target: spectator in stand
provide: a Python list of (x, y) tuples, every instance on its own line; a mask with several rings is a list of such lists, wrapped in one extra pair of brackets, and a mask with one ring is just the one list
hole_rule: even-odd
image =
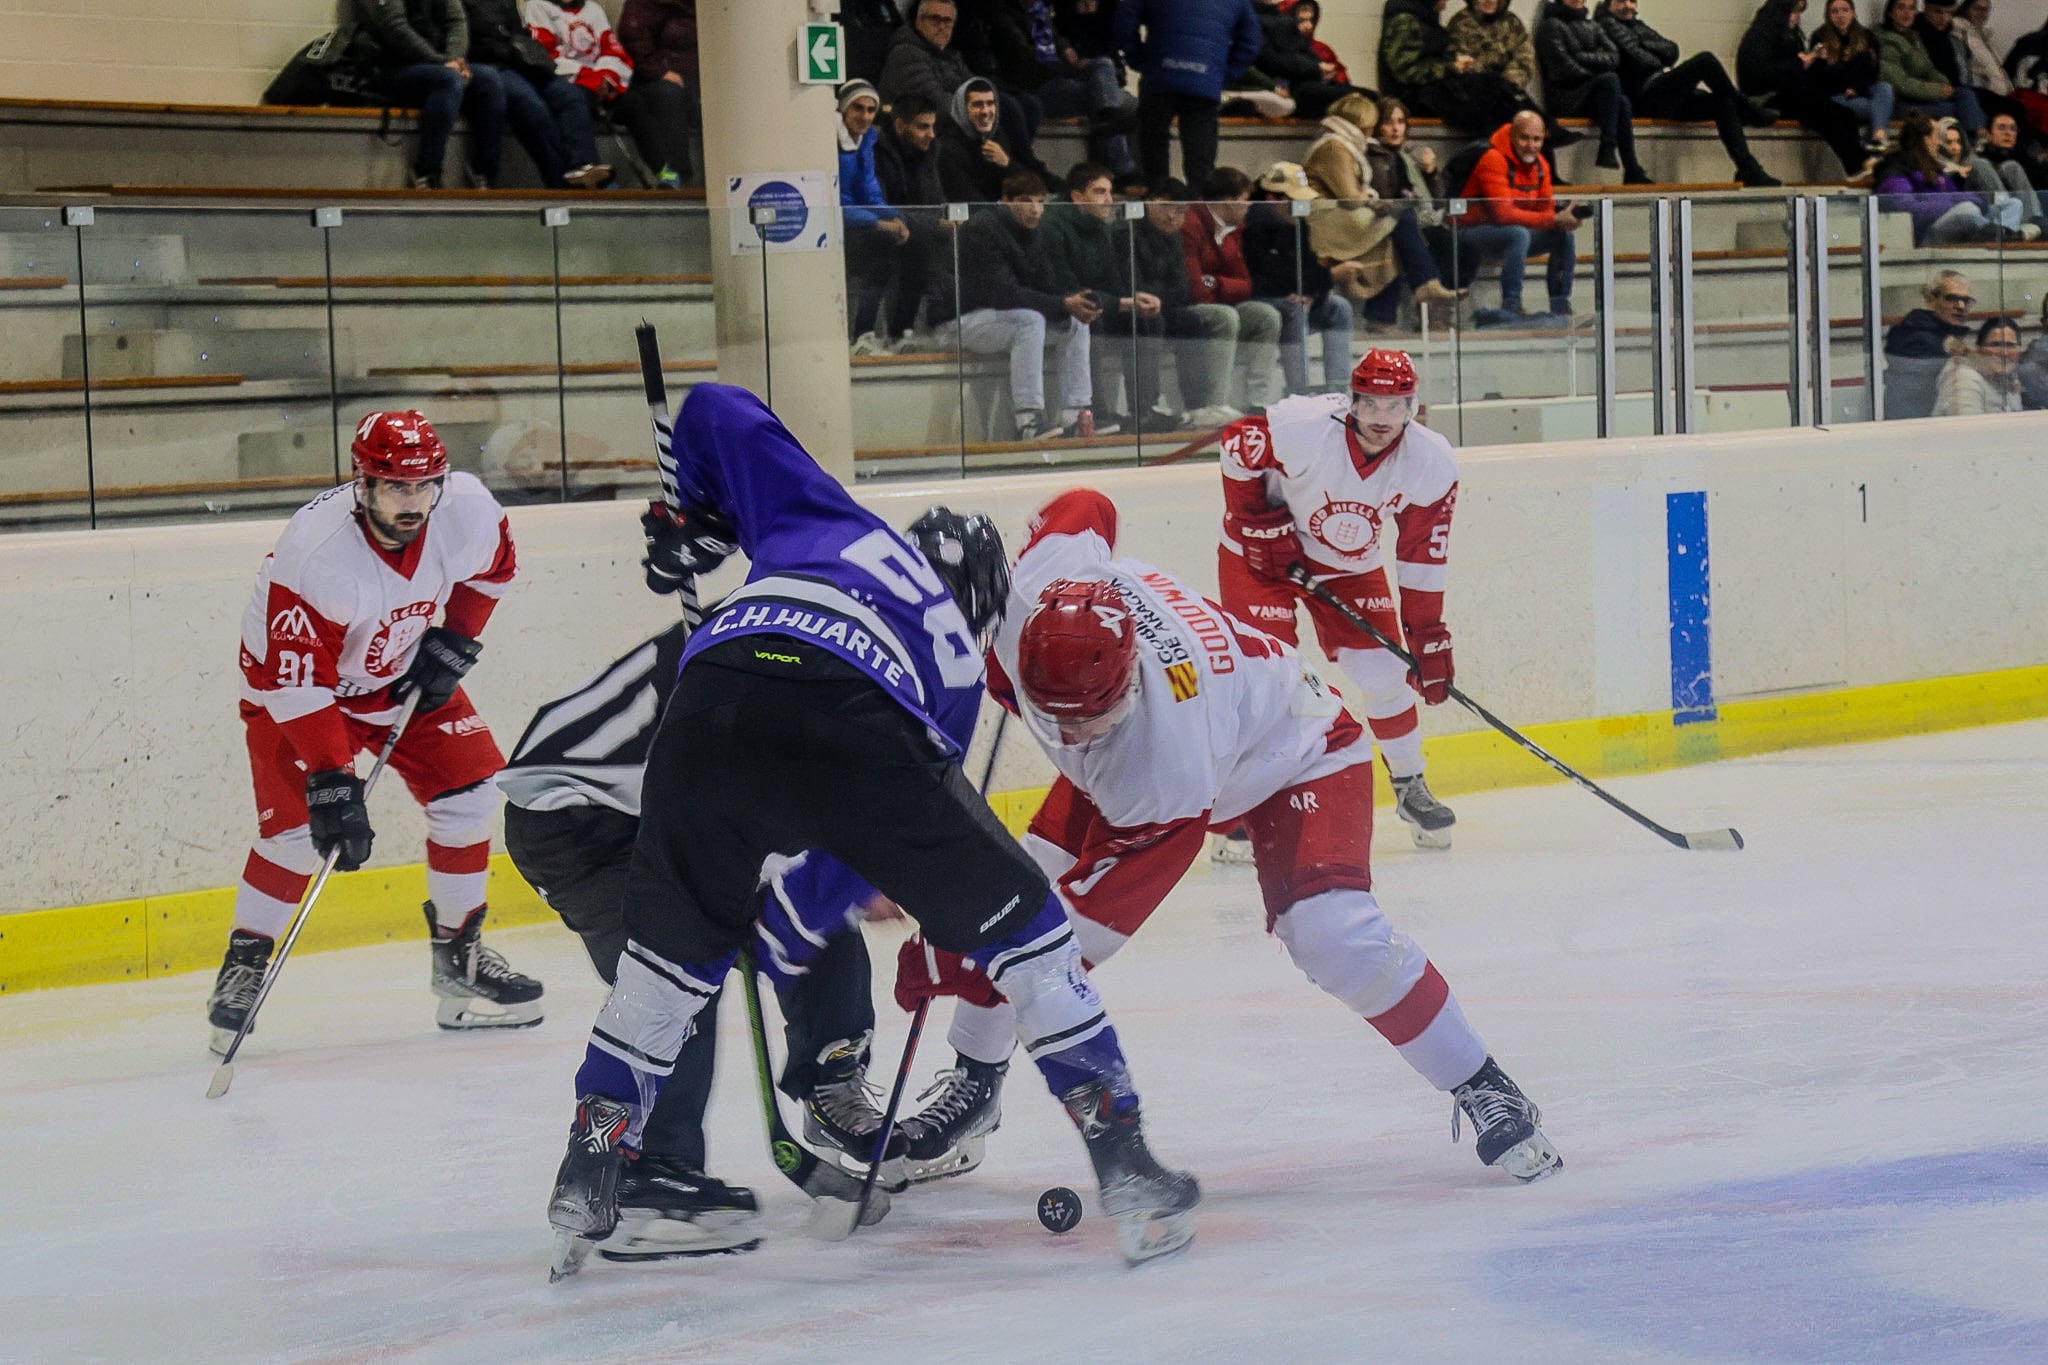
[(1374, 134), (1366, 149), (1371, 189), (1377, 197), (1379, 212), (1409, 221), (1396, 223), (1394, 240), (1397, 257), (1403, 261), (1405, 273), (1368, 301), (1364, 309), (1369, 333), (1386, 334), (1398, 330), (1398, 304), (1411, 282), (1405, 268), (1421, 258), (1407, 239), (1411, 223), (1437, 269), (1428, 282), (1424, 280), (1419, 298), (1441, 303), (1463, 298), (1470, 291), (1450, 285), (1446, 263), (1451, 260), (1451, 232), (1444, 224), (1446, 210), (1433, 150), (1409, 143), (1407, 109), (1397, 98), (1382, 98)]
[[(2041, 234), (2043, 218), (2041, 200), (2018, 161), (1994, 162), (1980, 154), (1967, 144), (1953, 119), (1937, 120), (1940, 131), (1941, 161), (1952, 176), (1959, 175), (1962, 186), (1969, 191), (1988, 196), (2010, 195), (2019, 204), (2018, 233), (2022, 240), (2037, 240)], [(2001, 112), (1993, 121), (2011, 122), (2011, 114)]]
[[(597, 163), (592, 110), (579, 88), (557, 75), (554, 58), (528, 28), (516, 0), (463, 0), (470, 29), (469, 55), (472, 81), (496, 81), (502, 86), (507, 125), (534, 163), (544, 188), (599, 189), (611, 181), (611, 167)], [(487, 184), (495, 185), (495, 176), (486, 176)]]
[[(1471, 262), (1495, 256), (1501, 260), (1501, 299), (1498, 313), (1481, 310), (1474, 313), (1474, 326), (1555, 325), (1570, 314), (1576, 251), (1573, 234), (1580, 221), (1569, 202), (1560, 205), (1553, 200), (1550, 168), (1541, 155), (1544, 133), (1541, 115), (1526, 110), (1496, 132), (1459, 194), (1471, 202), (1467, 212), (1454, 223), (1459, 250)], [(1547, 254), (1546, 279), (1550, 316), (1534, 316), (1523, 313), (1523, 289), (1526, 260), (1532, 254)]]
[(2010, 319), (1995, 317), (1984, 322), (1977, 333), (1974, 347), (1959, 348), (1938, 375), (1933, 417), (1960, 416), (2018, 412), (2025, 406), (2017, 372), (2022, 350), (2018, 324)]
[(2026, 127), (2037, 136), (2048, 136), (2048, 23), (2041, 28), (2024, 36), (2015, 43), (2005, 59), (2005, 68), (2014, 86), (2012, 98), (2021, 105)]
[[(911, 243), (910, 229), (901, 212), (889, 204), (875, 172), (879, 97), (870, 82), (852, 79), (838, 88), (838, 172), (848, 298), (848, 326), (854, 354), (874, 354), (890, 348), (877, 338), (877, 320), (886, 296), (893, 294)], [(917, 292), (922, 293), (922, 278), (916, 281)]]
[(1319, 62), (1322, 79), (1339, 85), (1352, 86), (1352, 81), (1346, 65), (1332, 48), (1318, 38), (1317, 32), (1322, 16), (1321, 0), (1280, 0), (1279, 8), (1292, 15), (1299, 31), (1308, 42), (1310, 49)]
[(1711, 121), (1734, 166), (1738, 182), (1747, 187), (1775, 187), (1781, 184), (1756, 161), (1747, 142), (1743, 125), (1766, 126), (1776, 121), (1777, 111), (1740, 94), (1717, 56), (1703, 51), (1680, 62), (1680, 47), (1639, 18), (1639, 0), (1601, 0), (1594, 20), (1621, 57), (1617, 73), (1636, 116), (1692, 122)]
[(467, 60), (468, 22), (460, 0), (349, 0), (354, 33), (348, 51), (374, 74), (384, 96), (396, 104), (419, 107), (418, 138), (411, 169), (412, 189), (441, 189), (446, 149), (459, 110), (469, 117), (469, 158), (477, 179), (496, 180), (505, 120), (502, 90), (495, 82), (475, 83)]
[(1190, 182), (1202, 183), (1215, 168), (1219, 133), (1219, 108), (1222, 92), (1253, 66), (1262, 45), (1261, 28), (1251, 0), (1120, 0), (1115, 17), (1117, 41), (1140, 76), (1138, 111), (1141, 167), (1149, 184), (1169, 177), (1173, 126), (1178, 122), (1184, 175)]
[(1007, 353), (1016, 438), (1031, 442), (1046, 435), (1044, 362), (1048, 344), (1055, 354), (1059, 410), (1058, 435), (1080, 437), (1096, 435), (1090, 408), (1090, 326), (1103, 312), (1087, 290), (1061, 291), (1037, 247), (1037, 234), (1045, 212), (1046, 184), (1035, 172), (1019, 169), (1003, 180), (1000, 207), (977, 214), (959, 231), (959, 341), (965, 351), (981, 354)]
[(1781, 111), (1824, 139), (1850, 176), (1865, 172), (1867, 156), (1859, 117), (1848, 108), (1833, 101), (1833, 81), (1817, 79), (1812, 71), (1821, 56), (1810, 50), (1802, 24), (1807, 0), (1763, 0), (1744, 34), (1738, 50), (1736, 77), (1740, 92)]
[(1810, 50), (1821, 54), (1806, 70), (1808, 86), (1855, 114), (1862, 123), (1866, 148), (1876, 155), (1887, 151), (1895, 92), (1890, 84), (1880, 79), (1876, 37), (1858, 21), (1853, 0), (1827, 0), (1823, 24), (1813, 32)]
[(1497, 76), (1533, 102), (1532, 90), (1538, 71), (1538, 57), (1527, 27), (1511, 11), (1511, 0), (1466, 0), (1466, 6), (1446, 23), (1446, 29), (1457, 52), (1473, 57), (1476, 71)]
[(1923, 306), (1907, 313), (1885, 336), (1884, 402), (1886, 419), (1926, 417), (1934, 410), (1938, 377), (1949, 356), (1949, 343), (1969, 337), (1968, 318), (1976, 300), (1971, 296), (1969, 282), (1961, 272), (1946, 269), (1933, 277), (1923, 289)]
[(2043, 333), (2029, 344), (2018, 366), (2017, 378), (2022, 394), (2023, 406), (2028, 410), (2048, 410), (2048, 299), (2044, 299), (2040, 323)]
[(1255, 0), (1254, 9), (1260, 26), (1262, 46), (1253, 68), (1296, 104), (1296, 117), (1319, 120), (1337, 99), (1358, 91), (1348, 83), (1330, 79), (1311, 39), (1297, 20), (1278, 0)]
[[(1991, 13), (1991, 0), (1968, 0), (1954, 11), (1953, 30), (1962, 45), (1964, 62), (1971, 75), (1971, 82), (1986, 91), (2009, 112), (2015, 110), (2014, 84), (1997, 54), (1997, 48), (1988, 27)], [(1987, 103), (1985, 110), (1988, 119), (1995, 113), (1994, 108)]]
[[(1401, 99), (1418, 113), (1440, 117), (1448, 127), (1466, 135), (1483, 137), (1512, 118), (1516, 112), (1537, 107), (1526, 91), (1496, 72), (1482, 70), (1476, 58), (1462, 48), (1439, 18), (1448, 0), (1389, 0), (1383, 17), (1378, 54), (1380, 93)], [(1576, 141), (1578, 136), (1553, 129), (1549, 145), (1562, 148)]]
[[(897, 32), (891, 42), (878, 87), (884, 104), (892, 106), (901, 95), (915, 93), (939, 109), (949, 109), (961, 87), (978, 76), (995, 92), (993, 80), (974, 71), (963, 54), (953, 47), (953, 36), (960, 17), (955, 0), (912, 0), (911, 22)], [(1002, 131), (999, 139), (1007, 157), (1043, 175), (1032, 149), (1032, 126), (1026, 118), (1021, 100), (998, 100), (997, 113)], [(1002, 178), (999, 174), (990, 194), (978, 196), (984, 202), (990, 201)]]
[(527, 0), (523, 16), (534, 36), (554, 60), (556, 75), (580, 90), (594, 120), (600, 110), (608, 110), (633, 137), (642, 158), (656, 171), (656, 188), (680, 188), (681, 177), (672, 164), (674, 134), (680, 137), (684, 164), (688, 165), (687, 114), (678, 98), (674, 103), (672, 129), (659, 91), (681, 92), (664, 82), (651, 82), (633, 92), (631, 59), (619, 43), (603, 7), (593, 0)]
[(1915, 245), (1937, 246), (1976, 242), (2001, 242), (2008, 234), (2017, 235), (2021, 224), (2021, 205), (2012, 199), (1988, 212), (1985, 198), (1963, 190), (1959, 177), (1951, 172), (1945, 158), (1944, 127), (1917, 109), (1906, 116), (1898, 150), (1881, 166), (1874, 189), (1884, 211), (1909, 213), (1913, 224)]
[(1306, 338), (1310, 328), (1321, 334), (1323, 351), (1323, 391), (1339, 391), (1349, 383), (1354, 314), (1350, 301), (1333, 288), (1329, 269), (1307, 249), (1305, 221), (1292, 216), (1291, 203), (1313, 201), (1317, 195), (1299, 164), (1277, 161), (1260, 176), (1244, 229), (1244, 250), (1254, 287), (1254, 296), (1274, 306), (1281, 319), (1279, 350), (1284, 383), (1289, 394), (1311, 393)]
[(895, 0), (838, 0), (838, 20), (843, 27), (846, 52), (846, 68), (850, 79), (861, 79), (879, 86), (891, 42), (905, 23)]
[[(1154, 414), (1160, 387), (1158, 344), (1169, 323), (1159, 294), (1133, 282), (1131, 245), (1117, 229), (1111, 173), (1106, 166), (1083, 161), (1069, 171), (1064, 202), (1049, 205), (1038, 237), (1038, 251), (1058, 289), (1086, 291), (1100, 311), (1090, 323), (1095, 432), (1106, 435), (1134, 422), (1138, 430), (1165, 429), (1175, 425)], [(1112, 361), (1123, 374), (1130, 407), (1127, 422), (1120, 422), (1114, 406), (1115, 387), (1109, 366)]]
[[(1594, 165), (1604, 169), (1623, 169), (1625, 184), (1648, 184), (1652, 179), (1636, 157), (1632, 120), (1635, 113), (1620, 76), (1621, 54), (1603, 29), (1591, 17), (1585, 0), (1549, 0), (1539, 27), (1538, 51), (1551, 113), (1557, 117), (1585, 114), (1599, 131), (1599, 146)], [(1474, 0), (1478, 3), (1492, 3), (1496, 0)]]
[[(2010, 99), (2011, 81), (1994, 61), (1988, 70), (1978, 70), (1967, 39), (1966, 26), (1956, 25), (1956, 0), (1927, 0), (1913, 27), (1929, 57), (1946, 82), (1960, 90), (1968, 90), (1983, 116), (1970, 133), (1980, 132), (1991, 113), (2002, 109), (2017, 112), (2017, 103)], [(1957, 117), (1963, 117), (1959, 106)]]
[[(1200, 188), (1204, 200), (1193, 205), (1183, 221), (1183, 239), (1186, 276), (1195, 305), (1220, 305), (1235, 311), (1234, 354), (1216, 369), (1224, 386), (1224, 404), (1234, 365), (1242, 365), (1245, 376), (1243, 388), (1247, 404), (1260, 407), (1278, 399), (1271, 386), (1278, 378), (1277, 351), (1281, 333), (1281, 317), (1273, 305), (1254, 299), (1255, 288), (1245, 254), (1244, 226), (1249, 213), (1252, 183), (1244, 173), (1232, 167), (1219, 167)], [(1204, 421), (1196, 426), (1219, 425)]]
[(1226, 402), (1239, 316), (1234, 309), (1222, 304), (1195, 302), (1190, 287), (1184, 239), (1193, 191), (1171, 178), (1148, 190), (1142, 218), (1132, 225), (1131, 251), (1137, 267), (1137, 287), (1159, 299), (1167, 337), (1173, 338), (1181, 397), (1188, 410), (1181, 417), (1164, 416), (1159, 424), (1195, 431), (1220, 426), (1244, 415)]
[(2025, 135), (2016, 117), (2008, 112), (1992, 116), (1979, 152), (1980, 156), (1997, 168), (2004, 182), (2009, 185), (2017, 184), (2012, 174), (2015, 168), (2037, 192), (2048, 187), (2048, 161), (2043, 160), (2036, 145)]
[(1917, 110), (1931, 117), (1956, 116), (1971, 136), (1986, 124), (1974, 90), (1952, 83), (1935, 64), (1916, 27), (1916, 0), (1886, 0), (1885, 20), (1878, 30), (1880, 77), (1893, 87), (1898, 104), (1908, 110)]
[(938, 171), (947, 201), (986, 204), (1000, 196), (1002, 185), (1013, 171), (1023, 169), (1004, 142), (998, 127), (1000, 119), (1000, 100), (993, 83), (985, 78), (971, 77), (951, 95), (946, 118), (939, 122)]
[(1044, 116), (1058, 118), (1081, 116), (1087, 121), (1090, 158), (1109, 166), (1117, 177), (1127, 179), (1138, 173), (1126, 136), (1135, 123), (1115, 62), (1106, 56), (1084, 57), (1056, 24), (1051, 0), (1000, 0), (988, 17), (995, 73), (1004, 86), (1027, 93), (1037, 100)]
[(660, 130), (660, 146), (645, 152), (651, 165), (674, 171), (677, 185), (692, 179), (691, 136), (701, 125), (701, 88), (697, 33), (696, 0), (624, 0), (618, 16), (617, 37), (633, 64), (632, 98), (656, 112), (653, 121)]
[[(911, 349), (910, 339), (921, 305), (931, 310), (930, 324), (954, 317), (956, 309), (951, 297), (951, 225), (945, 221), (941, 207), (947, 200), (939, 174), (937, 150), (937, 112), (919, 96), (907, 95), (892, 108), (874, 145), (875, 170), (884, 201), (899, 209), (911, 238), (898, 260), (900, 268), (890, 297), (885, 300), (891, 330), (899, 335), (892, 349), (898, 352)], [(943, 280), (946, 298), (937, 297)]]
[(1389, 300), (1381, 296), (1405, 281), (1420, 302), (1449, 303), (1464, 295), (1441, 284), (1437, 264), (1421, 234), (1412, 209), (1379, 204), (1372, 186), (1372, 168), (1368, 154), (1379, 117), (1376, 104), (1360, 94), (1336, 102), (1301, 165), (1321, 200), (1312, 210), (1307, 222), (1310, 248), (1330, 266), (1336, 286), (1356, 301), (1367, 303), (1367, 317), (1389, 322), (1398, 310), (1398, 291)]

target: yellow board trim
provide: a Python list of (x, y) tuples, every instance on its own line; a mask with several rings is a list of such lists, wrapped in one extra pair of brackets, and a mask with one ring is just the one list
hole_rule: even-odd
[[(2048, 665), (1722, 704), (1712, 719), (1677, 726), (1668, 712), (1529, 726), (1528, 737), (1591, 777), (1639, 773), (1793, 748), (1875, 740), (2048, 716)], [(97, 904), (0, 915), (0, 993), (163, 976), (217, 967), (231, 921), (235, 889), (228, 887)], [(400, 939), (424, 940), (425, 868), (419, 864), (335, 875), (295, 951), (322, 951)], [(1445, 796), (1565, 780), (1501, 735), (1484, 731), (1438, 737), (1425, 743), (1432, 789)], [(500, 853), (491, 859), (488, 894), (493, 925), (508, 926), (547, 922), (553, 913)], [(1039, 787), (991, 793), (990, 803), (1007, 828), (1020, 835), (1048, 791)]]

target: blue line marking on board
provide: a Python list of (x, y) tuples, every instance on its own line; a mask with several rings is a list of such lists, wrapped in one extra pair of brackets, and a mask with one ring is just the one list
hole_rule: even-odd
[(1675, 726), (1713, 721), (1717, 715), (1713, 693), (1710, 625), (1711, 615), (1706, 492), (1671, 493), (1666, 496), (1672, 710)]
[[(1879, 1164), (1839, 1166), (1681, 1191), (1652, 1202), (1576, 1216), (1516, 1234), (1513, 1249), (1491, 1252), (1477, 1271), (1491, 1295), (1635, 1352), (1656, 1351), (1685, 1359), (1856, 1362), (2005, 1362), (2048, 1359), (2048, 1299), (2032, 1310), (2011, 1311), (1957, 1302), (1938, 1286), (1956, 1277), (1957, 1266), (1930, 1266), (1926, 1287), (1901, 1286), (1897, 1267), (1882, 1271), (1881, 1249), (1966, 1210), (2048, 1208), (2048, 1145), (1915, 1156)], [(1966, 1223), (1945, 1229), (1959, 1262), (1999, 1265), (2008, 1253), (1987, 1236), (1974, 1241)]]

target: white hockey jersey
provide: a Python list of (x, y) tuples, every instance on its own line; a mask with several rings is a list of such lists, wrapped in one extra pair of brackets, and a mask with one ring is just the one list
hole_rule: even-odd
[(594, 0), (590, 0), (572, 12), (548, 0), (526, 0), (523, 17), (529, 29), (555, 61), (556, 75), (589, 90), (601, 90), (608, 84), (621, 92), (631, 84), (633, 69), (631, 59), (620, 44), (604, 9)]
[[(1446, 438), (1412, 421), (1389, 451), (1368, 458), (1345, 423), (1348, 394), (1293, 396), (1227, 428), (1220, 444), (1225, 496), (1224, 549), (1242, 554), (1232, 528), (1233, 517), (1286, 506), (1311, 569), (1323, 575), (1355, 575), (1384, 567), (1388, 539), (1393, 541), (1395, 580), (1402, 592), (1405, 620), (1441, 620), (1441, 596), (1446, 583), (1448, 539), (1459, 481), (1455, 453)], [(1435, 601), (1409, 600), (1418, 594), (1437, 594)]]
[(242, 623), (242, 701), (264, 708), (285, 729), (300, 757), (314, 770), (344, 766), (353, 753), (339, 712), (373, 724), (391, 724), (397, 716), (388, 688), (408, 668), (420, 638), (445, 610), (444, 625), (474, 639), (516, 571), (515, 552), (502, 508), (474, 475), (448, 474), (444, 492), (418, 537), (401, 551), (386, 551), (374, 543), (357, 512), (353, 483), (330, 489), (296, 512), (261, 567)]
[[(1233, 820), (1280, 790), (1370, 759), (1370, 748), (1349, 752), (1363, 734), (1333, 691), (1287, 646), (1232, 617), (1183, 582), (1139, 561), (1114, 559), (1117, 509), (1103, 494), (1083, 488), (1061, 495), (1040, 512), (1013, 572), (1011, 601), (995, 643), (991, 690), (1014, 708), (1054, 765), (1090, 798), (1112, 826), (1129, 829), (1206, 816), (1212, 823)], [(1056, 728), (1013, 695), (1022, 625), (1044, 589), (1057, 579), (1110, 581), (1130, 606), (1138, 642), (1139, 689), (1134, 711), (1108, 735), (1081, 746), (1063, 743)]]

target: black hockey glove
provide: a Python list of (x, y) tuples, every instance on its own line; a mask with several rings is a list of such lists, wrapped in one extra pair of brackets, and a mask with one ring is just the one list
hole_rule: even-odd
[(391, 698), (401, 704), (415, 688), (421, 696), (417, 710), (423, 714), (445, 705), (481, 652), (480, 642), (443, 627), (430, 627), (422, 636), (411, 664), (393, 686)]
[(658, 501), (651, 503), (641, 519), (648, 554), (641, 561), (647, 588), (660, 595), (677, 592), (686, 579), (711, 572), (739, 548), (731, 523), (715, 509), (691, 508), (678, 513)]
[(322, 858), (339, 849), (336, 866), (339, 871), (355, 871), (369, 858), (374, 837), (364, 804), (364, 782), (348, 769), (332, 769), (311, 774), (306, 785), (311, 839)]

